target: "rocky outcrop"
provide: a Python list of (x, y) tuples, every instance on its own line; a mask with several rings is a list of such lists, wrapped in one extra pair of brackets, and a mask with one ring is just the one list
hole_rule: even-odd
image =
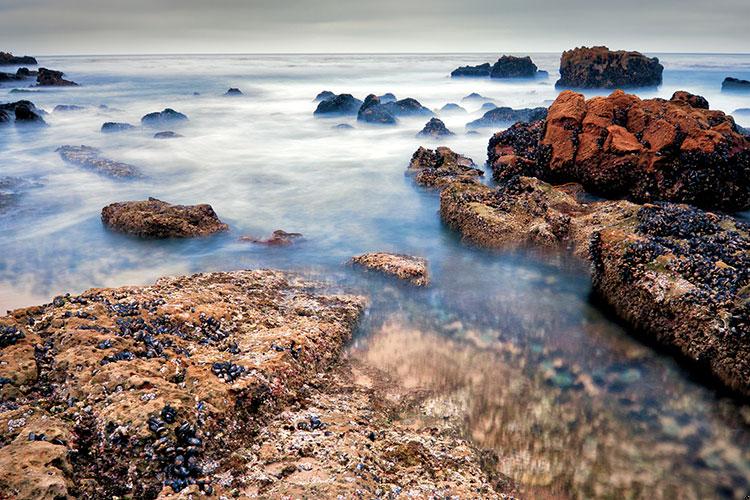
[(275, 230), (269, 238), (258, 238), (251, 236), (246, 236), (240, 237), (240, 241), (272, 246), (286, 246), (291, 245), (303, 238), (302, 233), (288, 232), (281, 230)]
[(417, 137), (421, 137), (436, 138), (449, 136), (456, 135), (447, 128), (443, 121), (437, 118), (433, 117), (426, 123), (424, 127), (417, 135)]
[(638, 52), (630, 51), (612, 51), (602, 45), (595, 47), (582, 47), (566, 51), (562, 55), (560, 65), (560, 78), (555, 85), (559, 88), (603, 88), (614, 89), (618, 88), (653, 87), (661, 84), (663, 67), (657, 58), (649, 58)]
[(392, 93), (389, 92), (379, 96), (380, 102), (385, 104), (386, 103), (395, 102), (398, 100), (396, 96)]
[(415, 286), (421, 287), (429, 284), (429, 277), (427, 267), (427, 260), (423, 258), (406, 255), (380, 252), (368, 253), (351, 258), (351, 263), (356, 266), (371, 270), (406, 281)]
[(142, 125), (146, 126), (157, 127), (165, 125), (184, 123), (189, 120), (185, 114), (178, 112), (171, 108), (167, 108), (160, 112), (154, 112), (144, 115), (141, 119)]
[(332, 98), (336, 97), (336, 94), (330, 91), (325, 90), (321, 92), (314, 98), (313, 102), (318, 102)]
[[(365, 303), (362, 297), (326, 293), (321, 284), (306, 282), (292, 275), (267, 270), (199, 274), (161, 279), (151, 286), (88, 290), (79, 296), (59, 296), (52, 303), (14, 311), (0, 320), (4, 342), (0, 347), (0, 393), (5, 406), (0, 416), (0, 490), (11, 498), (34, 499), (134, 497), (147, 499), (169, 494), (218, 495), (245, 484), (240, 479), (248, 470), (235, 452), (253, 446), (256, 433), (265, 422), (273, 422), (287, 404), (302, 397), (307, 384), (329, 369), (350, 336)], [(313, 429), (324, 427), (313, 420)]]
[(37, 108), (32, 102), (26, 100), (22, 100), (17, 102), (0, 104), (0, 124), (14, 122), (18, 124), (47, 125), (42, 115), (43, 112)]
[(224, 96), (240, 96), (244, 95), (242, 91), (240, 89), (236, 88), (230, 88), (225, 92)]
[(37, 62), (35, 58), (30, 56), (15, 56), (11, 53), (7, 52), (0, 52), (0, 65), (37, 65)]
[(373, 94), (369, 94), (366, 98), (364, 102), (358, 111), (356, 120), (372, 124), (389, 125), (397, 124), (396, 118), (383, 106), (379, 97)]
[(14, 73), (10, 73), (0, 72), (0, 81), (8, 81), (23, 80), (32, 76), (38, 75), (36, 71), (31, 71), (27, 68), (20, 68)]
[(39, 68), (37, 76), (37, 86), (77, 86), (78, 84), (72, 81), (63, 79), (64, 73), (60, 71), (52, 70), (45, 68)]
[(546, 118), (548, 109), (543, 107), (533, 108), (514, 109), (507, 107), (497, 107), (494, 106), (480, 118), (467, 123), (466, 128), (484, 128), (508, 126), (510, 124), (520, 121), (525, 121), (523, 122), (542, 120)]
[(221, 222), (211, 206), (207, 204), (193, 205), (175, 205), (153, 198), (146, 200), (113, 203), (103, 208), (101, 214), (102, 221), (105, 226), (113, 230), (143, 238), (151, 238), (155, 239), (174, 238), (201, 237), (228, 230), (228, 226)]
[(482, 63), (484, 64), (473, 66), (463, 66), (456, 69), (451, 72), (451, 77), (488, 77), (491, 71), (491, 67), (490, 63)]
[(120, 132), (128, 130), (131, 130), (135, 128), (134, 126), (128, 123), (114, 122), (105, 122), (101, 128), (101, 133), (111, 133)]
[(722, 83), (722, 92), (750, 92), (750, 81), (736, 78), (732, 77), (726, 77)]
[(519, 57), (503, 55), (498, 60), (492, 67), (490, 74), (491, 78), (505, 79), (512, 78), (532, 78), (537, 77), (538, 69), (529, 56)]
[(406, 98), (396, 101), (388, 102), (380, 104), (385, 110), (395, 116), (431, 116), (433, 115), (432, 111), (419, 103), (416, 99), (410, 98)]
[(454, 182), (472, 181), (484, 175), (483, 171), (477, 168), (472, 159), (457, 153), (446, 147), (439, 147), (434, 150), (419, 147), (413, 155), (406, 173), (414, 176), (418, 185), (431, 188), (443, 187)]
[(476, 103), (483, 102), (491, 100), (490, 99), (478, 93), (474, 92), (472, 92), (462, 98), (462, 102), (478, 102)]
[(83, 145), (79, 146), (65, 145), (56, 150), (64, 161), (93, 171), (97, 173), (120, 179), (130, 179), (143, 177), (139, 168), (133, 165), (113, 160), (103, 157), (99, 149)]
[(173, 131), (163, 131), (155, 133), (153, 137), (156, 139), (165, 139), (178, 138), (185, 137), (180, 134), (176, 133)]
[(549, 182), (579, 182), (590, 192), (611, 198), (627, 198), (641, 203), (660, 200), (693, 204), (697, 206), (732, 211), (750, 208), (750, 143), (746, 137), (737, 132), (733, 119), (720, 111), (709, 110), (704, 99), (679, 91), (671, 100), (657, 99), (642, 100), (636, 96), (617, 91), (607, 97), (597, 97), (587, 100), (580, 94), (564, 90), (549, 109), (546, 121), (516, 125), (505, 131), (495, 134), (488, 147), (488, 163), (492, 166), (495, 179), (500, 182), (519, 174), (538, 177)]
[(438, 111), (442, 114), (457, 113), (467, 113), (466, 109), (457, 104), (453, 103), (447, 103)]
[(314, 115), (356, 115), (363, 103), (361, 100), (355, 98), (350, 94), (341, 94), (321, 101), (314, 112)]

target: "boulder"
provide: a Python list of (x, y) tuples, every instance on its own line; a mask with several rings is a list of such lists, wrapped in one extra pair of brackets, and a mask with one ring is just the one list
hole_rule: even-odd
[(224, 96), (240, 96), (244, 95), (240, 89), (236, 88), (230, 88), (225, 92)]
[(281, 230), (275, 230), (269, 238), (258, 238), (251, 236), (244, 236), (240, 238), (240, 241), (272, 246), (287, 246), (292, 244), (299, 240), (304, 236), (300, 233), (288, 232)]
[(386, 103), (393, 102), (397, 101), (397, 100), (396, 96), (392, 93), (389, 92), (379, 96), (380, 102), (384, 104)]
[(17, 102), (0, 104), (0, 123), (8, 123), (12, 121), (18, 124), (24, 124), (47, 125), (42, 115), (43, 111), (39, 109), (31, 102), (26, 100), (22, 100)]
[(355, 98), (350, 94), (341, 94), (334, 97), (331, 97), (320, 102), (314, 112), (314, 115), (356, 115), (363, 103), (361, 100)]
[(313, 102), (318, 102), (332, 98), (336, 97), (336, 94), (330, 91), (325, 90), (321, 92), (314, 98)]
[(156, 139), (164, 139), (179, 138), (184, 137), (183, 135), (176, 133), (173, 131), (163, 131), (155, 133), (153, 137)]
[(429, 285), (430, 281), (427, 266), (427, 260), (423, 258), (406, 255), (380, 252), (368, 253), (354, 257), (350, 261), (354, 266), (374, 271), (406, 281), (415, 286), (422, 287)]
[(141, 120), (142, 125), (147, 126), (156, 127), (168, 124), (175, 124), (187, 122), (188, 118), (185, 114), (178, 112), (171, 108), (167, 108), (160, 112), (154, 112), (144, 115)]
[(518, 121), (534, 121), (544, 119), (547, 115), (547, 108), (542, 107), (536, 108), (513, 109), (508, 107), (493, 107), (480, 118), (467, 123), (466, 128), (502, 127)]
[(722, 92), (750, 92), (750, 81), (736, 78), (732, 77), (726, 77), (722, 83)]
[(406, 98), (396, 101), (388, 102), (380, 104), (385, 110), (394, 116), (432, 116), (433, 112), (424, 106), (421, 105), (416, 99), (410, 98)]
[(7, 52), (0, 52), (0, 65), (37, 65), (37, 62), (35, 58), (30, 56), (15, 56), (11, 53)]
[(722, 112), (706, 109), (705, 99), (678, 92), (672, 100), (656, 99), (644, 100), (617, 90), (608, 97), (595, 97), (586, 101), (583, 95), (569, 91), (563, 91), (549, 109), (546, 121), (528, 124), (519, 124), (495, 135), (490, 141), (488, 149), (488, 164), (492, 166), (494, 178), (499, 182), (519, 174), (538, 177), (549, 182), (579, 182), (591, 193), (611, 198), (627, 198), (637, 202), (670, 201), (730, 211), (750, 209), (750, 141), (737, 131), (733, 119)]
[(53, 108), (53, 112), (63, 112), (80, 111), (86, 109), (85, 107), (77, 105), (57, 105)]
[(72, 81), (63, 79), (64, 73), (60, 71), (52, 70), (45, 68), (39, 68), (37, 76), (37, 86), (77, 86), (78, 84)]
[(440, 188), (457, 181), (472, 181), (484, 175), (483, 171), (477, 168), (472, 159), (457, 153), (446, 147), (439, 147), (434, 150), (419, 147), (412, 157), (406, 173), (414, 176), (416, 183), (422, 186), (432, 188)]
[(128, 123), (114, 122), (104, 122), (101, 128), (101, 133), (112, 133), (124, 131), (131, 130), (136, 127)]
[(417, 137), (423, 137), (436, 138), (450, 136), (456, 135), (454, 133), (447, 129), (443, 121), (437, 118), (433, 117), (426, 123), (424, 127), (417, 135)]
[(228, 231), (228, 226), (221, 222), (209, 204), (191, 205), (175, 205), (153, 198), (147, 200), (113, 203), (103, 208), (101, 214), (102, 221), (105, 226), (116, 231), (144, 238), (162, 239), (167, 238), (181, 238), (206, 236), (219, 232)]
[(441, 109), (440, 107), (439, 113), (443, 114), (456, 113), (467, 113), (466, 109), (457, 104), (453, 103), (446, 103)]
[(537, 76), (538, 69), (529, 56), (523, 57), (519, 57), (504, 55), (491, 67), (490, 78), (504, 79), (513, 78), (533, 78)]
[(93, 171), (97, 173), (120, 179), (130, 179), (144, 177), (138, 167), (125, 163), (102, 157), (99, 149), (83, 145), (77, 146), (65, 145), (56, 150), (64, 161)]
[(366, 98), (364, 102), (358, 111), (356, 120), (368, 123), (384, 125), (392, 125), (397, 123), (396, 118), (382, 105), (379, 97), (373, 94), (369, 94)]
[(657, 58), (649, 58), (638, 52), (630, 51), (612, 51), (602, 45), (595, 47), (582, 47), (566, 51), (562, 55), (560, 65), (560, 77), (555, 86), (559, 88), (605, 88), (609, 89), (643, 87), (654, 87), (662, 84), (662, 77), (663, 67)]
[(486, 77), (490, 76), (491, 70), (491, 65), (488, 63), (478, 65), (474, 66), (463, 66), (456, 69), (451, 72), (451, 77)]

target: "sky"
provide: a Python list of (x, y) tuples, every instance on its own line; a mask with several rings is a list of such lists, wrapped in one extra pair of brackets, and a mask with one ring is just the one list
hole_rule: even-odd
[(643, 52), (750, 52), (750, 0), (397, 0), (363, 1), (325, 0), (0, 0), (0, 50), (32, 55), (170, 53), (266, 53), (487, 52), (555, 52), (581, 45), (606, 45), (614, 49), (639, 50)]

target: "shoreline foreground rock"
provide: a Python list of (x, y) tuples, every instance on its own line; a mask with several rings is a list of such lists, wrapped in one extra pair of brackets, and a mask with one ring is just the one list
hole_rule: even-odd
[(152, 197), (147, 200), (112, 203), (102, 209), (101, 218), (104, 225), (113, 230), (143, 238), (155, 239), (201, 237), (228, 230), (228, 226), (219, 219), (211, 206), (207, 204), (191, 205), (174, 205)]
[(560, 63), (560, 78), (556, 83), (556, 88), (596, 88), (617, 89), (641, 87), (655, 87), (661, 85), (663, 68), (659, 62), (658, 58), (650, 58), (638, 52), (632, 51), (613, 51), (604, 46), (580, 47), (563, 52)]
[(398, 254), (383, 252), (372, 252), (353, 257), (350, 262), (357, 267), (377, 272), (400, 279), (418, 287), (424, 287), (430, 284), (430, 280), (427, 265), (427, 260), (423, 258), (402, 254)]

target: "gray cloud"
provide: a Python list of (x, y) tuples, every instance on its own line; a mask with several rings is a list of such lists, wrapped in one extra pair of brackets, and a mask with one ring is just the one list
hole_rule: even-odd
[(749, 0), (633, 0), (629, 2), (606, 0), (436, 0), (432, 1), (384, 0), (377, 2), (345, 2), (330, 0), (85, 0), (0, 0), (0, 48), (20, 53), (52, 54), (222, 52), (513, 52), (557, 51), (586, 43), (654, 52), (749, 52), (750, 31), (746, 28), (750, 13)]

